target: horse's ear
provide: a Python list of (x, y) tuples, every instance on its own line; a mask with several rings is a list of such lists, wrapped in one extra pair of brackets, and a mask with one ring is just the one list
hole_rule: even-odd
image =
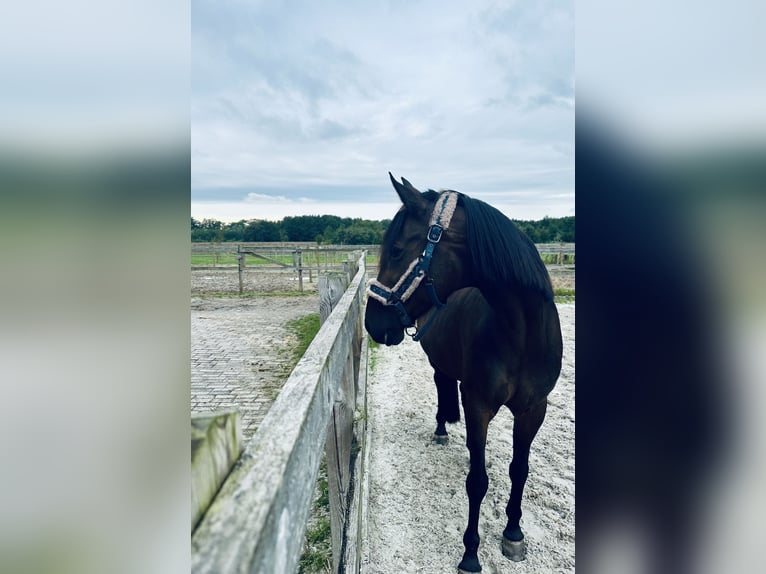
[(402, 177), (402, 183), (399, 183), (389, 171), (389, 175), (393, 186), (405, 207), (408, 211), (417, 212), (425, 211), (427, 207), (427, 203), (423, 198), (421, 194), (417, 189), (413, 187), (411, 183)]

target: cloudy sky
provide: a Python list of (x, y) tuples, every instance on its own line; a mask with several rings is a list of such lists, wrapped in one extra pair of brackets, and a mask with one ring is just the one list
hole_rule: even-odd
[(192, 179), (191, 216), (229, 221), (244, 219), (279, 219), (287, 215), (326, 214), (374, 219), (391, 218), (399, 205), (386, 173), (407, 177), (419, 189), (455, 189), (491, 203), (515, 219), (574, 215), (574, 22), (572, 1), (521, 2), (509, 1), (432, 1), (392, 0), (376, 2), (230, 1), (192, 0)]

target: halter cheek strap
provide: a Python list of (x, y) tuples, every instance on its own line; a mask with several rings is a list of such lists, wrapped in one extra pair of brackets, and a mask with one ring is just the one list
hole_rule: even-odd
[(411, 335), (415, 341), (419, 341), (423, 336), (445, 304), (438, 299), (432, 280), (428, 273), (435, 248), (439, 242), (444, 231), (448, 229), (452, 217), (456, 208), (459, 193), (448, 191), (442, 193), (435, 206), (429, 222), (429, 228), (426, 236), (427, 242), (425, 249), (419, 257), (413, 260), (393, 287), (389, 288), (376, 279), (370, 281), (367, 292), (369, 296), (387, 306), (392, 306), (396, 311), (405, 330), (414, 326), (415, 322), (406, 311), (404, 304), (416, 290), (424, 279), (432, 303), (436, 310), (422, 327)]

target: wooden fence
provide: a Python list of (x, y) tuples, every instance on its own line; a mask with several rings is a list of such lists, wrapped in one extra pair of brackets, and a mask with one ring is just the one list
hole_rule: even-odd
[[(313, 273), (326, 272), (331, 269), (348, 272), (350, 262), (354, 263), (363, 251), (359, 249), (349, 254), (349, 248), (341, 249), (296, 249), (289, 252), (291, 260), (288, 264), (276, 258), (277, 256), (272, 257), (263, 253), (263, 248), (257, 248), (237, 246), (237, 251), (239, 294), (243, 295), (243, 277), (245, 272), (247, 255), (263, 260), (275, 266), (294, 271), (298, 280), (299, 291), (303, 292), (303, 285), (304, 275), (308, 273), (309, 281), (313, 283)], [(324, 266), (320, 261), (319, 252), (325, 256)], [(330, 254), (332, 258), (332, 265), (328, 264)], [(311, 264), (312, 254), (316, 265)]]
[[(357, 253), (363, 251), (367, 253), (367, 270), (371, 277), (377, 276), (377, 264), (379, 257), (379, 246), (318, 246), (312, 243), (294, 244), (270, 243), (192, 243), (192, 258), (205, 258), (210, 263), (193, 265), (193, 269), (230, 268), (236, 265), (238, 270), (239, 294), (243, 295), (245, 271), (248, 257), (253, 258), (265, 263), (257, 266), (258, 270), (281, 270), (294, 274), (298, 282), (298, 290), (302, 292), (304, 288), (304, 278), (308, 275), (309, 282), (313, 283), (315, 274), (342, 269), (349, 252), (353, 251)], [(542, 243), (535, 246), (548, 266), (562, 265), (575, 265), (575, 243)]]
[[(359, 532), (364, 522), (360, 516), (363, 497), (357, 484), (364, 474), (363, 463), (366, 450), (366, 339), (362, 326), (363, 295), (367, 281), (363, 254), (357, 262), (358, 270), (337, 303), (325, 302), (325, 309), (332, 309), (318, 333), (288, 379), (276, 400), (213, 501), (192, 537), (192, 572), (209, 574), (256, 573), (292, 574), (297, 570), (323, 448), (326, 444), (334, 565), (335, 572), (343, 563), (347, 572), (357, 572), (359, 563)], [(351, 448), (356, 438), (359, 448)]]
[[(338, 257), (343, 258), (345, 254), (351, 251), (366, 251), (371, 258), (377, 261), (379, 254), (379, 245), (368, 246), (356, 245), (343, 246), (337, 245), (320, 246), (307, 242), (294, 244), (274, 243), (192, 243), (191, 252), (192, 256), (206, 256), (211, 262), (207, 265), (198, 265), (194, 267), (211, 267), (227, 266), (224, 262), (228, 254), (230, 261), (229, 265), (236, 264), (234, 259), (239, 252), (267, 260), (271, 259), (272, 267), (295, 267), (295, 253), (300, 251), (303, 255), (303, 265), (305, 270), (327, 270), (338, 265)], [(561, 254), (574, 261), (575, 243), (540, 243), (535, 245), (541, 254)]]

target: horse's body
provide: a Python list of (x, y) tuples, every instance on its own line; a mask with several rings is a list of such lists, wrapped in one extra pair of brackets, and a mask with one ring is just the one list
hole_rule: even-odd
[[(524, 559), (524, 538), (519, 525), (522, 494), (528, 471), (529, 448), (545, 416), (548, 396), (560, 373), (562, 349), (560, 326), (548, 275), (533, 244), (503, 215), (484, 203), (453, 192), (454, 213), (446, 217), (446, 226), (440, 218), (449, 198), (431, 191), (421, 194), (404, 179), (401, 184), (391, 179), (404, 205), (392, 222), (382, 245), (379, 278), (371, 286), (365, 321), (366, 329), (377, 342), (398, 345), (413, 316), (420, 330), (418, 336), (433, 368), (438, 397), (436, 440), (443, 443), (447, 436), (445, 423), (458, 421), (457, 380), (460, 385), (471, 465), (466, 481), (470, 516), (464, 536), (465, 553), (458, 568), (472, 573), (481, 569), (477, 554), (479, 542), (478, 525), (480, 505), (488, 487), (484, 455), (488, 424), (504, 404), (514, 415), (514, 451), (510, 469), (512, 488), (506, 511), (509, 520), (503, 534), (503, 552), (513, 560)], [(432, 234), (434, 221), (440, 229)]]
[[(556, 382), (560, 369), (555, 360), (556, 347), (561, 348), (560, 329), (557, 311), (553, 303), (526, 306), (521, 298), (512, 294), (505, 302), (506, 311), (501, 313), (489, 303), (478, 288), (463, 288), (452, 294), (447, 301), (447, 305), (420, 342), (434, 368), (450, 378), (464, 382), (464, 392), (469, 390), (466, 385), (474, 384), (470, 391), (488, 405), (507, 406), (516, 417), (538, 403), (544, 401)], [(554, 354), (553, 360), (546, 360), (552, 349)], [(423, 319), (430, 316), (432, 309)]]

